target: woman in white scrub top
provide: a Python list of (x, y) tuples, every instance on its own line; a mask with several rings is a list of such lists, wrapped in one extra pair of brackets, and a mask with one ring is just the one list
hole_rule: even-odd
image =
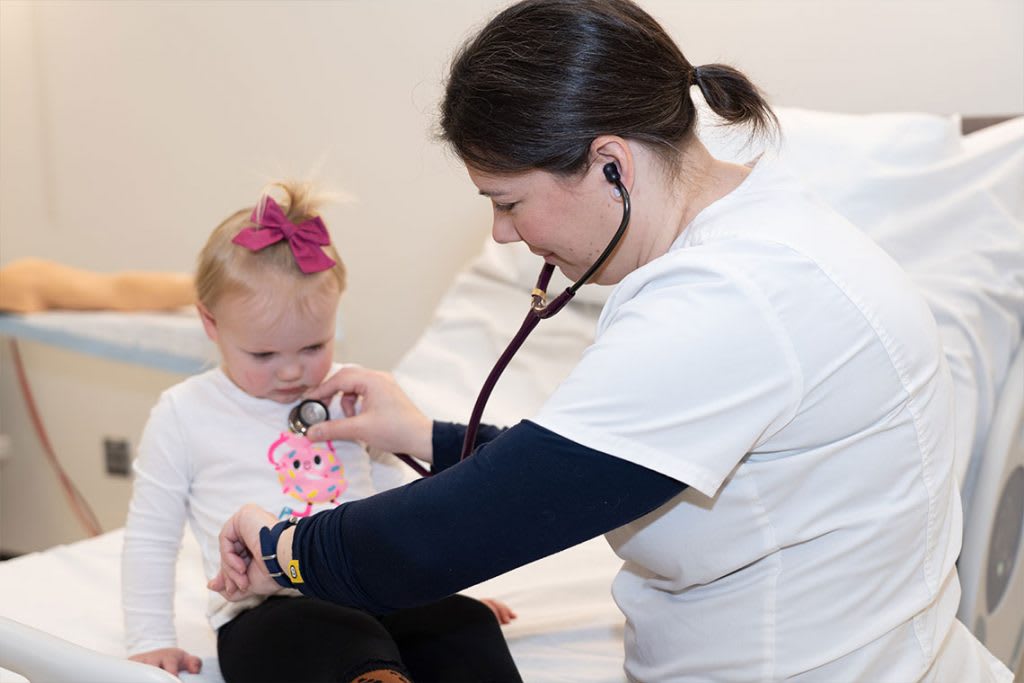
[[(527, 0), (500, 13), (454, 59), (442, 108), (443, 136), (466, 165), (472, 182), (494, 205), (493, 238), (501, 243), (521, 241), (574, 281), (594, 262), (618, 225), (623, 201), (603, 176), (602, 166), (615, 163), (632, 198), (632, 222), (616, 252), (594, 279), (615, 288), (602, 312), (594, 342), (539, 412), (507, 430), (486, 430), (474, 457), (457, 462), (461, 426), (434, 422), (416, 409), (387, 374), (351, 368), (336, 375), (314, 394), (362, 399), (361, 414), (321, 425), (315, 438), (356, 439), (433, 462), (434, 477), (306, 520), (280, 534), (276, 553), (301, 567), (304, 593), (382, 611), (433, 599), (603, 532), (624, 563), (611, 589), (627, 620), (625, 671), (630, 680), (1009, 681), (1012, 677), (955, 618), (960, 593), (955, 564), (961, 541), (961, 507), (953, 472), (952, 387), (932, 315), (897, 264), (853, 226), (809, 194), (783, 166), (767, 156), (739, 166), (714, 159), (694, 134), (697, 95), (724, 121), (772, 136), (775, 117), (748, 78), (724, 65), (693, 66), (654, 20), (628, 0)], [(272, 588), (261, 562), (241, 563), (243, 546), (256, 555), (259, 529), (276, 521), (246, 507), (225, 526), (224, 591), (235, 597)]]

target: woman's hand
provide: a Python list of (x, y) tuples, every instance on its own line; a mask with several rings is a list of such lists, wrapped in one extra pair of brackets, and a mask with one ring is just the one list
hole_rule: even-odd
[(341, 406), (346, 418), (325, 422), (311, 427), (307, 435), (312, 441), (352, 440), (365, 442), (369, 447), (392, 453), (405, 453), (432, 463), (432, 421), (415, 406), (390, 374), (356, 367), (348, 367), (342, 369), (318, 387), (308, 392), (306, 397), (327, 402), (336, 394), (341, 393)]
[(163, 648), (133, 655), (128, 659), (160, 668), (176, 676), (183, 671), (193, 674), (198, 674), (202, 666), (201, 659), (179, 648)]
[(262, 527), (272, 527), (278, 521), (275, 516), (255, 505), (249, 504), (241, 508), (225, 523), (219, 536), (221, 570), (206, 586), (217, 592), (230, 601), (238, 601), (254, 595), (268, 595), (278, 592), (280, 585), (271, 577), (261, 556), (259, 533)]

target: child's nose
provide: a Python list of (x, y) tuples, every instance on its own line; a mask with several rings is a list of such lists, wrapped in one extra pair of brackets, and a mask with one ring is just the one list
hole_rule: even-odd
[(302, 376), (302, 365), (296, 362), (289, 362), (280, 366), (278, 370), (278, 378), (283, 381), (294, 381)]

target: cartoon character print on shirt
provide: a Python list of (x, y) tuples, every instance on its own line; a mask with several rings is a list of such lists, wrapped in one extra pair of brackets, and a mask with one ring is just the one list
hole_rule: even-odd
[(282, 432), (277, 440), (268, 449), (268, 458), (275, 469), (283, 491), (306, 505), (302, 512), (285, 506), (278, 518), (284, 518), (291, 515), (302, 517), (309, 516), (314, 503), (329, 502), (336, 505), (337, 498), (347, 489), (348, 483), (344, 476), (344, 470), (331, 443), (315, 444), (303, 435)]

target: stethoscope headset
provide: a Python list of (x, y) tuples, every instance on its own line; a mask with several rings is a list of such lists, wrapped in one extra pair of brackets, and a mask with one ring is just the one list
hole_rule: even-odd
[[(600, 256), (580, 278), (551, 301), (547, 302), (547, 288), (554, 269), (554, 264), (545, 263), (532, 290), (530, 308), (520, 328), (498, 360), (483, 384), (468, 422), (460, 459), (468, 457), (473, 451), (482, 414), (493, 389), (504, 370), (540, 320), (554, 316), (573, 298), (580, 287), (587, 283), (612, 255), (622, 238), (629, 224), (631, 213), (630, 195), (622, 183), (618, 168), (614, 162), (608, 162), (602, 169), (606, 179), (614, 185), (623, 204), (623, 211), (619, 227)], [(289, 427), (294, 433), (304, 435), (310, 426), (328, 419), (328, 409), (322, 402), (314, 400), (304, 400), (289, 413)], [(430, 472), (408, 454), (394, 454), (422, 476), (431, 476)]]

